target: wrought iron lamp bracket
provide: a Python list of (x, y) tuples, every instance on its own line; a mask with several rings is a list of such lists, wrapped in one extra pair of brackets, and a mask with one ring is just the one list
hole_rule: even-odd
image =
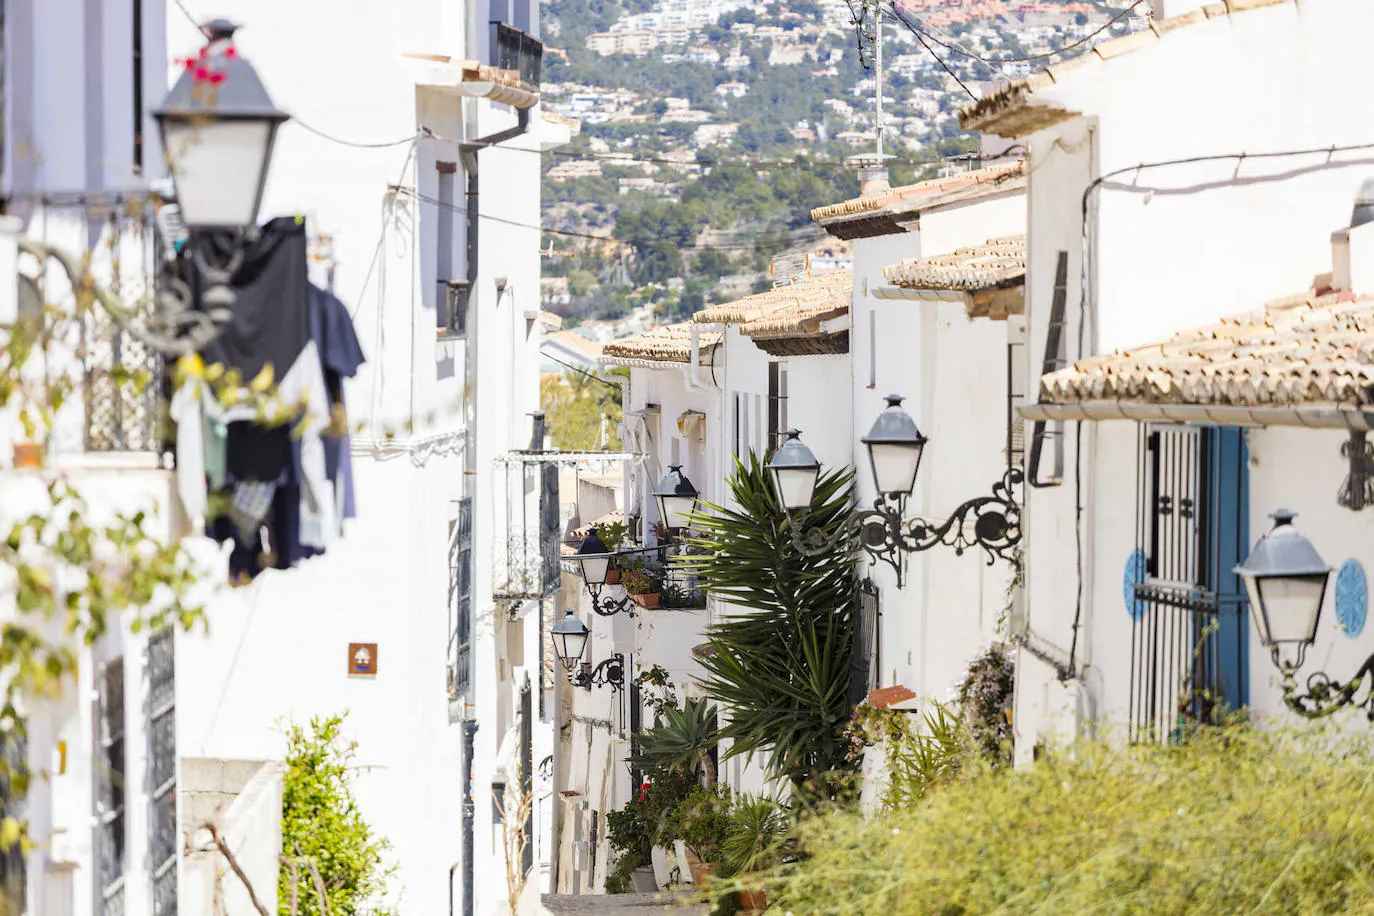
[(871, 559), (884, 561), (900, 574), (900, 556), (905, 553), (923, 552), (939, 545), (953, 547), (957, 556), (976, 546), (985, 552), (989, 566), (999, 559), (1013, 561), (1022, 536), (1020, 521), (1021, 505), (1016, 492), (1023, 480), (1023, 471), (1011, 466), (993, 486), (991, 495), (975, 497), (964, 502), (943, 522), (937, 523), (919, 517), (902, 518), (904, 499), (880, 496), (872, 508), (857, 515), (860, 545)]
[(634, 603), (627, 595), (619, 599), (615, 599), (601, 594), (603, 586), (587, 584), (586, 588), (592, 599), (591, 609), (598, 615), (604, 617), (612, 617), (623, 612), (631, 617), (635, 617)]
[(624, 653), (616, 653), (594, 667), (588, 662), (583, 662), (577, 671), (569, 674), (569, 683), (573, 686), (589, 691), (594, 687), (609, 686), (614, 694), (624, 689)]
[[(1272, 652), (1274, 661), (1282, 673), (1284, 703), (1295, 713), (1309, 719), (1324, 718), (1346, 707), (1364, 708), (1368, 721), (1374, 722), (1374, 654), (1366, 659), (1353, 678), (1344, 683), (1334, 681), (1324, 672), (1314, 672), (1307, 677), (1304, 692), (1299, 692), (1297, 673), (1302, 663), (1301, 649), (1296, 663), (1281, 661), (1275, 648)], [(1355, 700), (1362, 688), (1366, 688), (1363, 699)]]

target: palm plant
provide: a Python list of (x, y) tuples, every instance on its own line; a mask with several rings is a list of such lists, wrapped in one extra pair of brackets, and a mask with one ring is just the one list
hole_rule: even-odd
[[(713, 594), (748, 611), (728, 617), (707, 631), (714, 652), (704, 661), (706, 693), (730, 711), (719, 735), (732, 741), (726, 756), (764, 754), (769, 776), (789, 778), (798, 790), (815, 776), (842, 769), (846, 753), (842, 733), (851, 713), (848, 694), (854, 625), (854, 555), (845, 548), (809, 557), (794, 546), (788, 517), (758, 454), (751, 454), (747, 462), (738, 462), (730, 483), (733, 507), (706, 505), (708, 512), (692, 518), (700, 534), (691, 541), (702, 553), (676, 558), (679, 565), (698, 575)], [(805, 523), (833, 536), (851, 523), (852, 471), (823, 473)]]
[(774, 867), (780, 859), (789, 828), (787, 813), (779, 803), (769, 797), (741, 794), (735, 800), (721, 847), (722, 865), (725, 876), (751, 873)]
[(682, 709), (668, 706), (663, 708), (660, 722), (654, 727), (641, 731), (638, 736), (639, 752), (632, 760), (633, 765), (649, 769), (660, 768), (692, 774), (701, 774), (706, 786), (715, 786), (716, 772), (711, 756), (719, 741), (716, 709), (709, 701), (688, 699)]

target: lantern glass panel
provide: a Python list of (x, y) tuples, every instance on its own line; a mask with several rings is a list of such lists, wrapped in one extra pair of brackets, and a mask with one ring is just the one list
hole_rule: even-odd
[(606, 581), (611, 558), (607, 555), (588, 555), (580, 558), (584, 582), (588, 585), (603, 585)]
[(882, 494), (910, 494), (913, 490), (923, 448), (923, 444), (894, 444), (873, 442), (868, 445), (876, 489)]
[(688, 496), (658, 496), (658, 500), (661, 516), (667, 528), (679, 530), (689, 527), (689, 515), (695, 511), (698, 501), (696, 497)]
[(223, 120), (206, 118), (194, 120), (167, 119), (163, 122), (162, 133), (183, 221), (190, 228), (240, 229), (255, 225), (276, 122), (268, 120), (235, 119)]
[(1313, 575), (1256, 577), (1256, 584), (1259, 595), (1261, 614), (1265, 619), (1263, 627), (1270, 644), (1289, 643), (1311, 643), (1315, 638), (1328, 575)]
[(560, 660), (570, 667), (582, 657), (589, 634), (585, 632), (579, 633), (568, 632), (554, 634), (555, 650)]
[(775, 483), (780, 498), (785, 509), (792, 511), (807, 510), (811, 504), (819, 474), (819, 468), (780, 468), (773, 471)]

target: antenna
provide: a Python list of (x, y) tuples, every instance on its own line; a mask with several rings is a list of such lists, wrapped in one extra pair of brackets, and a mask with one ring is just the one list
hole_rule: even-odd
[(858, 172), (862, 194), (877, 193), (889, 188), (886, 162), (893, 157), (885, 152), (885, 132), (882, 31), (884, 13), (882, 6), (883, 0), (860, 0), (859, 8), (855, 10), (851, 2), (851, 11), (858, 38), (860, 62), (868, 70), (871, 58), (876, 90), (875, 109), (875, 128), (876, 148), (874, 153), (852, 156), (847, 160)]

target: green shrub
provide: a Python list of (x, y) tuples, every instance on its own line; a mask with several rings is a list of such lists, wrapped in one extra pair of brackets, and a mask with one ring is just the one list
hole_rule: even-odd
[(360, 813), (353, 795), (349, 772), (357, 745), (342, 738), (343, 715), (311, 719), (308, 731), (293, 723), (287, 729), (286, 773), (283, 781), (282, 856), (300, 862), (298, 876), (299, 909), (291, 908), (291, 868), (283, 864), (279, 879), (279, 913), (283, 916), (318, 916), (323, 912), (306, 859), (315, 861), (325, 886), (331, 916), (351, 916), (362, 911), (379, 916), (385, 911), (367, 907), (385, 892), (385, 883), (391, 872), (382, 863), (390, 844), (375, 835)]
[(774, 873), (767, 889), (777, 911), (813, 914), (946, 914), (1017, 913), (1264, 914), (1374, 913), (1374, 758), (1368, 745), (1352, 748), (1321, 736), (1264, 733), (1237, 726), (1197, 731), (1182, 745), (1118, 748), (1093, 743), (1049, 755), (1029, 769), (1013, 771), (972, 761), (954, 781), (937, 787), (920, 803), (867, 820), (849, 812), (813, 817), (799, 827), (805, 858)]

